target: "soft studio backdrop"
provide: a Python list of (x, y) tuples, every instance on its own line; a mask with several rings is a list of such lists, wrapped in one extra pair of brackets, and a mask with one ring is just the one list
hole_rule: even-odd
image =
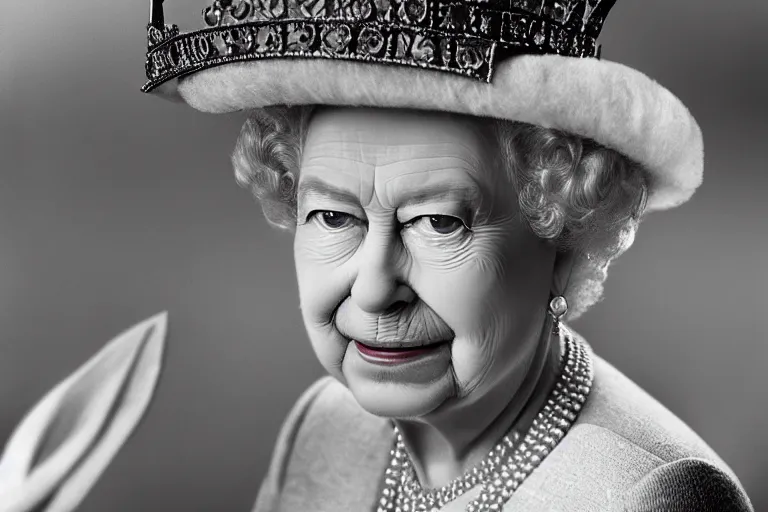
[[(248, 193), (235, 185), (228, 159), (244, 115), (212, 116), (141, 94), (147, 2), (46, 1), (33, 3), (4, 1), (0, 22), (0, 316), (0, 444), (26, 409), (121, 330), (163, 309), (170, 312), (170, 333), (164, 373), (148, 415), (81, 507), (85, 512), (186, 511), (247, 511), (255, 498), (281, 420), (300, 392), (321, 373), (305, 336), (298, 309), (290, 236), (269, 229)], [(691, 203), (676, 211), (647, 217), (633, 247), (612, 269), (605, 300), (574, 325), (601, 354), (677, 413), (723, 456), (741, 478), (758, 511), (768, 511), (768, 414), (765, 371), (768, 360), (768, 210), (767, 101), (768, 4), (762, 0), (620, 0), (603, 33), (604, 57), (636, 67), (663, 83), (687, 103), (702, 125), (707, 153), (704, 185)], [(166, 20), (197, 29), (201, 2), (166, 0)]]

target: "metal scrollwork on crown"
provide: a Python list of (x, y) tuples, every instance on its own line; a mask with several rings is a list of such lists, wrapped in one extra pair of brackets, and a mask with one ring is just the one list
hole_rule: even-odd
[(148, 81), (142, 89), (147, 92), (170, 79), (230, 62), (276, 58), (323, 58), (400, 65), (438, 70), (490, 82), (495, 61), (517, 54), (554, 54), (573, 57), (599, 57), (599, 48), (596, 43), (605, 19), (615, 0), (235, 0), (215, 0), (201, 12), (207, 28), (181, 35), (176, 25), (163, 25), (161, 11), (149, 25), (146, 69)]

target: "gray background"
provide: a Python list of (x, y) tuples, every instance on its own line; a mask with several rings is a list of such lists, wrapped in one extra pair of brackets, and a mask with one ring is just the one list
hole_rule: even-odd
[[(268, 228), (248, 193), (236, 187), (228, 161), (243, 115), (210, 116), (138, 93), (142, 80), (147, 2), (46, 1), (34, 3), (5, 1), (0, 19), (0, 167), (0, 442), (6, 438), (27, 408), (122, 329), (162, 309), (170, 312), (170, 338), (164, 374), (148, 416), (83, 505), (82, 511), (248, 511), (263, 475), (278, 426), (299, 392), (322, 373), (306, 341), (297, 306), (290, 237)], [(758, 511), (768, 510), (768, 491), (763, 483), (768, 464), (766, 388), (768, 285), (768, 204), (763, 193), (768, 183), (767, 3), (762, 0), (621, 0), (610, 17), (603, 35), (604, 57), (638, 68), (666, 85), (689, 106), (703, 127), (707, 152), (705, 183), (693, 201), (679, 210), (646, 218), (633, 248), (612, 269), (605, 300), (575, 324), (599, 352), (683, 418), (729, 462), (744, 483)], [(202, 2), (168, 1), (167, 19), (187, 28), (196, 28)]]

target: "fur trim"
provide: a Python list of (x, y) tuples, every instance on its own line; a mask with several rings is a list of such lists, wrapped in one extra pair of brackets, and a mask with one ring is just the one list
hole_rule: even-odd
[(650, 174), (647, 211), (671, 208), (688, 200), (701, 182), (703, 166), (703, 141), (699, 126), (684, 105), (670, 92), (640, 72), (619, 64), (603, 60), (548, 56), (517, 56), (498, 65), (491, 84), (438, 72), (401, 67), (327, 60), (290, 59), (235, 63), (201, 71), (179, 80), (178, 92), (188, 104), (201, 111), (219, 113), (277, 105), (317, 104), (438, 110), (520, 121), (561, 130), (592, 139), (642, 164)]

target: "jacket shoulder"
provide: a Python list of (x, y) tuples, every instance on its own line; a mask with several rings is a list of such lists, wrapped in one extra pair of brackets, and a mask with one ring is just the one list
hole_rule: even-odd
[(576, 424), (589, 424), (608, 430), (665, 462), (671, 462), (679, 459), (693, 457), (709, 460), (717, 465), (726, 466), (708, 444), (685, 423), (667, 408), (610, 364), (598, 356), (593, 354), (594, 379), (591, 393), (578, 419)]
[(288, 416), (280, 432), (269, 469), (259, 493), (254, 511), (313, 510), (363, 510), (371, 507), (376, 496), (380, 478), (386, 465), (393, 440), (392, 425), (386, 420), (372, 415), (361, 409), (348, 389), (331, 377), (322, 377), (304, 392)]
[(269, 511), (277, 510), (279, 498), (283, 488), (290, 460), (306, 418), (319, 396), (333, 383), (331, 377), (323, 377), (315, 382), (301, 394), (281, 426), (266, 475), (261, 484), (254, 508), (254, 512)]
[(617, 512), (637, 512), (651, 510), (662, 512), (692, 511), (707, 512), (751, 512), (753, 509), (748, 498), (739, 485), (735, 483), (727, 473), (709, 461), (695, 458), (685, 458), (659, 466), (644, 477), (626, 493), (620, 505), (613, 509)]
[[(751, 510), (748, 499), (735, 473), (700, 436), (672, 412), (613, 366), (593, 353), (594, 378), (592, 391), (574, 427), (583, 436), (600, 440), (604, 446), (607, 442), (620, 446), (625, 454), (632, 454), (633, 461), (644, 461), (644, 469), (635, 475), (643, 475), (628, 492), (627, 510), (634, 510), (635, 501), (648, 504), (647, 500), (659, 493), (655, 498), (659, 506), (641, 507), (636, 510)], [(674, 509), (675, 503), (692, 503), (690, 494), (698, 494), (700, 499), (714, 503), (728, 503), (731, 508), (708, 508), (688, 505)]]
[(725, 511), (749, 511), (748, 501), (736, 475), (695, 432), (665, 407), (611, 365), (596, 355), (591, 354), (594, 372), (592, 390), (575, 423), (558, 445), (542, 462), (515, 494), (515, 510), (542, 510), (541, 504), (546, 502), (549, 510), (585, 511), (589, 510), (634, 511), (653, 511), (721, 510), (688, 506), (692, 494), (701, 493), (700, 500), (729, 504), (733, 508), (721, 507)]

